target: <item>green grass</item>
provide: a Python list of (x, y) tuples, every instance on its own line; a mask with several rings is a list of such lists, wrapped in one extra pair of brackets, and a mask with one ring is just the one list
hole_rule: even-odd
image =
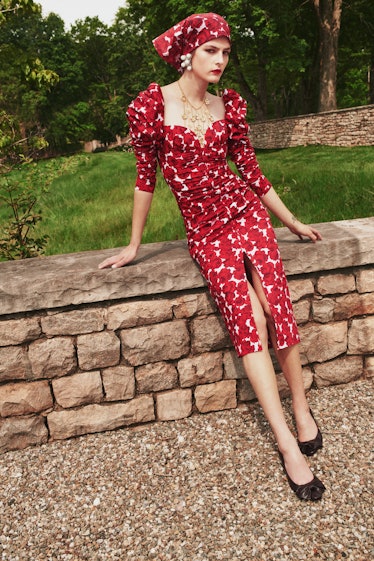
[[(300, 147), (276, 151), (261, 152), (257, 155), (262, 168), (272, 182), (279, 195), (292, 212), (306, 223), (324, 222), (370, 216), (374, 215), (374, 146), (366, 147), (341, 148), (322, 146)], [(278, 225), (275, 220), (273, 224)]]
[[(43, 206), (43, 219), (41, 231), (48, 234), (50, 238), (46, 254), (66, 253), (96, 249), (122, 246), (128, 243), (131, 233), (132, 204), (136, 172), (135, 160), (133, 154), (110, 152), (81, 157), (74, 172), (63, 175), (54, 182)], [(144, 232), (143, 243), (185, 237), (183, 225), (176, 203), (165, 183), (160, 179), (157, 186), (157, 194), (154, 198), (150, 215)]]
[[(131, 153), (108, 152), (96, 154), (74, 156), (68, 160), (61, 158), (54, 161), (54, 167), (64, 166), (62, 175), (53, 181), (41, 204), (43, 219), (38, 227), (40, 233), (49, 235), (46, 254), (68, 253), (87, 250), (122, 246), (128, 243), (131, 231), (132, 199), (136, 175), (135, 158)], [(273, 151), (261, 151), (257, 154), (261, 167), (285, 203), (300, 220), (310, 223), (356, 218), (374, 215), (374, 147), (340, 148), (319, 146), (315, 147), (302, 147)], [(150, 215), (144, 232), (143, 243), (185, 238), (183, 223), (173, 196), (159, 175)], [(0, 208), (0, 225), (6, 221), (8, 210), (3, 204)], [(49, 164), (40, 161), (41, 172)], [(274, 226), (280, 225), (274, 220)]]

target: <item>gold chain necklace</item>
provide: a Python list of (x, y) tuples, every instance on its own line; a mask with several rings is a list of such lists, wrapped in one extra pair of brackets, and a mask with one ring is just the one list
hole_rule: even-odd
[(205, 134), (208, 128), (214, 119), (208, 109), (209, 101), (206, 96), (200, 106), (196, 107), (190, 102), (183, 90), (178, 79), (178, 85), (182, 95), (181, 100), (184, 106), (182, 117), (185, 123), (185, 126), (195, 133), (199, 141), (201, 146), (203, 146), (205, 138)]

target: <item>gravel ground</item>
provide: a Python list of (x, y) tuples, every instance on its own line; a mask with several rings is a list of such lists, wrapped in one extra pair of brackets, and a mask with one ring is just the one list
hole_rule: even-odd
[[(310, 404), (324, 434), (325, 446), (309, 463), (328, 488), (321, 502), (313, 503), (300, 502), (289, 488), (265, 420), (257, 403), (237, 410), (195, 416), (181, 421), (156, 424), (77, 438), (6, 454), (0, 457), (0, 559), (8, 561), (93, 561), (126, 560), (141, 561), (151, 559), (162, 561), (272, 561), (335, 560), (370, 561), (374, 558), (372, 480), (370, 467), (373, 438), (371, 407), (373, 390), (372, 382), (367, 380), (310, 392)], [(290, 400), (284, 400), (287, 416), (290, 410)]]

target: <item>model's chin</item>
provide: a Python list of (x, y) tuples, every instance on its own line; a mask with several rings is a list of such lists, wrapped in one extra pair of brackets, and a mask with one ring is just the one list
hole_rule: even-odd
[(218, 83), (220, 81), (222, 74), (223, 73), (217, 74), (211, 73), (209, 78), (209, 82), (212, 83)]

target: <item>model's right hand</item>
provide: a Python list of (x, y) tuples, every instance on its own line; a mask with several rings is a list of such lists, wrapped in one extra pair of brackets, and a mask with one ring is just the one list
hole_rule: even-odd
[(115, 268), (119, 268), (129, 263), (134, 260), (137, 254), (138, 249), (134, 247), (129, 245), (122, 250), (119, 254), (113, 256), (106, 259), (99, 264), (99, 269), (110, 268), (108, 267)]

